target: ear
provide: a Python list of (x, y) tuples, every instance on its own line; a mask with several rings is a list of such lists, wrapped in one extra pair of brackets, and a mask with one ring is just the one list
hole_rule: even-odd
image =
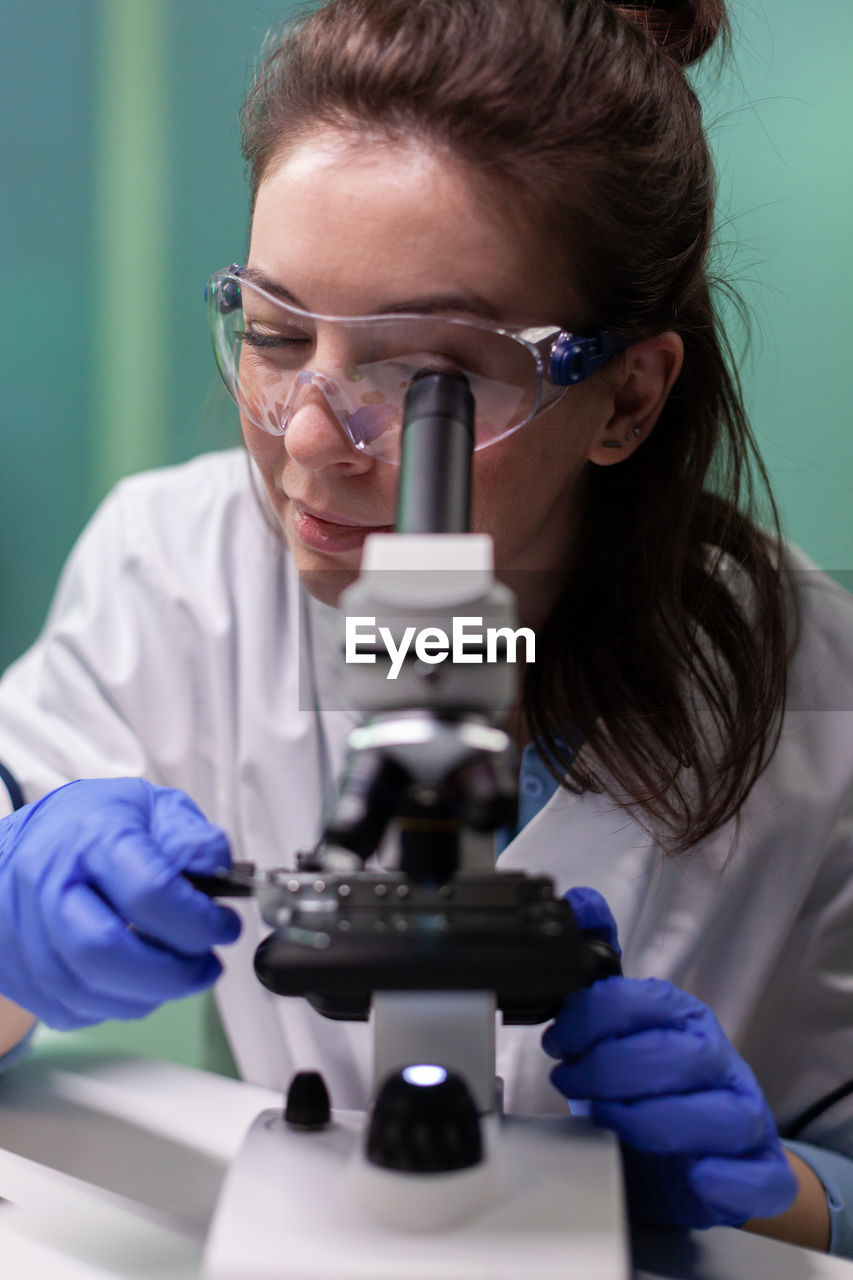
[(588, 460), (599, 465), (612, 465), (631, 455), (643, 442), (653, 430), (668, 395), (682, 368), (684, 351), (681, 337), (673, 331), (667, 331), (652, 338), (641, 340), (626, 349), (612, 388), (612, 411), (608, 420), (593, 442), (588, 454)]

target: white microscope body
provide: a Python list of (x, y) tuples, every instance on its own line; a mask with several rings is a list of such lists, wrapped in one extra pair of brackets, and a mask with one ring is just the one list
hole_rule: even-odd
[[(611, 971), (613, 958), (580, 939), (567, 904), (554, 899), (549, 880), (494, 870), (494, 832), (514, 802), (515, 768), (511, 742), (500, 727), (516, 697), (513, 667), (469, 654), (459, 663), (406, 659), (389, 680), (389, 654), (348, 665), (349, 694), (366, 719), (350, 736), (350, 761), (323, 845), (297, 872), (271, 872), (258, 888), (261, 911), (274, 931), (258, 950), (255, 967), (263, 983), (280, 994), (305, 996), (327, 1017), (371, 1019), (374, 1093), (369, 1113), (338, 1111), (298, 1117), (276, 1110), (259, 1114), (225, 1180), (207, 1242), (203, 1280), (514, 1280), (537, 1273), (596, 1280), (627, 1280), (629, 1265), (619, 1152), (615, 1139), (581, 1119), (503, 1116), (495, 1067), (496, 1018), (533, 1024), (552, 1017), (566, 991)], [(513, 593), (494, 580), (491, 538), (466, 532), (471, 444), (463, 429), (459, 449), (459, 389), (437, 374), (407, 415), (397, 533), (367, 537), (360, 576), (342, 597), (342, 613), (387, 627), (398, 647), (407, 627), (453, 630), (453, 618), (480, 619), (483, 628), (514, 628)], [(398, 865), (369, 872), (361, 867), (389, 828), (398, 838)], [(406, 428), (425, 421), (426, 435), (406, 461)]]

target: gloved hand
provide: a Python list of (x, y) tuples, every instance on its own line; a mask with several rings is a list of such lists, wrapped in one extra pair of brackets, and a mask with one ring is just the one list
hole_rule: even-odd
[[(797, 1183), (781, 1148), (773, 1118), (751, 1070), (734, 1049), (708, 1006), (666, 982), (612, 977), (570, 994), (555, 1022), (542, 1035), (545, 1052), (561, 1060), (551, 1073), (552, 1083), (569, 1099), (589, 1099), (592, 1121), (617, 1132), (622, 1144), (630, 1217), (654, 1225), (700, 1228), (721, 1225), (736, 1226), (751, 1218), (781, 1214), (796, 1198)], [(616, 946), (616, 925), (604, 899), (592, 889), (575, 889), (566, 895), (582, 929), (595, 931)]]
[(222, 968), (211, 947), (235, 941), (240, 931), (240, 916), (194, 889), (181, 874), (184, 870), (209, 873), (231, 863), (225, 833), (209, 824), (186, 794), (131, 778), (72, 782), (0, 821), (0, 992), (54, 1028), (69, 1029), (112, 1019), (143, 1018), (164, 1001), (200, 991), (216, 981)]

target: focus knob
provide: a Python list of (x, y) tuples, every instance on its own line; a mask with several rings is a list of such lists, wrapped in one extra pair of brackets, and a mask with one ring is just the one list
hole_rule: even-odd
[(288, 1089), (284, 1119), (291, 1128), (302, 1130), (317, 1130), (326, 1126), (330, 1119), (330, 1099), (323, 1079), (319, 1072), (312, 1071), (301, 1071), (294, 1076)]
[(479, 1116), (468, 1087), (460, 1076), (437, 1065), (424, 1064), (407, 1067), (388, 1077), (377, 1095), (368, 1127), (366, 1151), (368, 1161), (381, 1168), (418, 1173), (438, 1173), (469, 1168), (481, 1162), (483, 1153)]

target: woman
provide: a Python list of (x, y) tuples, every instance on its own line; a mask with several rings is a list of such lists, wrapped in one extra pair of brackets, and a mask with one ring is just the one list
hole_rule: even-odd
[[(56, 1027), (144, 1014), (163, 1000), (210, 985), (221, 972), (212, 947), (236, 939), (235, 914), (198, 896), (179, 875), (242, 856), (275, 867), (314, 842), (353, 718), (334, 707), (334, 602), (357, 571), (364, 536), (393, 522), (400, 398), (412, 366), (463, 367), (478, 400), (472, 526), (494, 537), (497, 572), (518, 590), (521, 621), (537, 629), (538, 651), (508, 725), (522, 751), (520, 818), (500, 865), (551, 873), (584, 927), (620, 937), (626, 974), (573, 996), (544, 1039), (556, 1087), (535, 1028), (504, 1029), (498, 1051), (509, 1110), (560, 1112), (573, 1097), (622, 1136), (633, 1215), (679, 1225), (745, 1224), (778, 1237), (853, 1255), (853, 1121), (848, 1101), (825, 1108), (797, 1144), (781, 1146), (777, 1131), (846, 1081), (853, 1033), (844, 1000), (850, 965), (843, 941), (850, 882), (851, 660), (842, 647), (851, 602), (795, 553), (755, 523), (749, 477), (762, 475), (708, 289), (713, 177), (698, 106), (682, 70), (728, 32), (721, 0), (652, 7), (591, 0), (340, 0), (315, 12), (271, 50), (244, 110), (244, 145), (252, 183), (252, 238), (245, 263), (212, 276), (208, 291), (217, 358), (238, 404), (252, 470), (230, 453), (123, 483), (95, 518), (69, 562), (43, 636), (0, 684), (0, 750), (13, 806), (0, 836), (0, 973), (6, 1048), (20, 1040), (35, 1013)], [(280, 1087), (295, 1067), (322, 1066), (337, 1106), (362, 1105), (367, 1092), (365, 1028), (321, 1021), (304, 1002), (274, 1001), (251, 977), (251, 957), (263, 931), (247, 912), (216, 995), (243, 1076)]]

